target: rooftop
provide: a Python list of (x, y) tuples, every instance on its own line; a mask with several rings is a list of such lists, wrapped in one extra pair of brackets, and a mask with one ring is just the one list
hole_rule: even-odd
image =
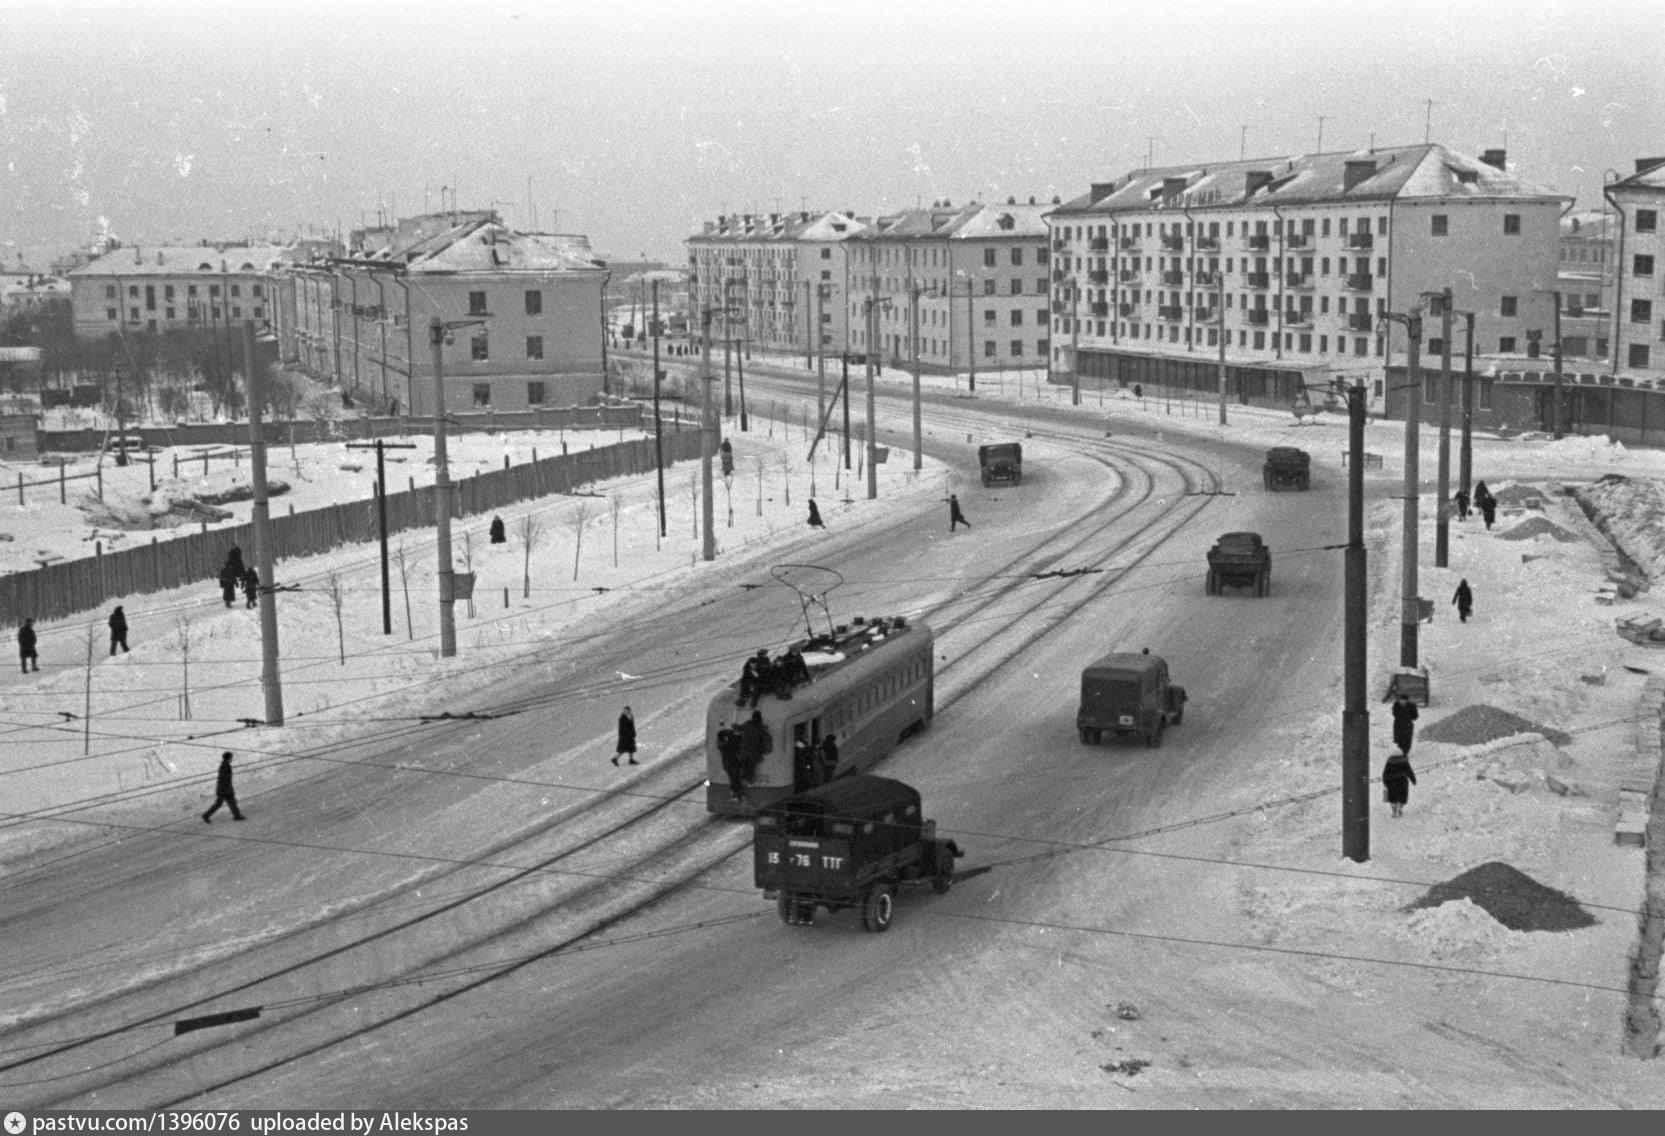
[(134, 246), (116, 248), (71, 271), (69, 275), (76, 277), (121, 277), (178, 275), (199, 272), (242, 273), (268, 273), (285, 260), (290, 250), (286, 246), (205, 243), (185, 246)]

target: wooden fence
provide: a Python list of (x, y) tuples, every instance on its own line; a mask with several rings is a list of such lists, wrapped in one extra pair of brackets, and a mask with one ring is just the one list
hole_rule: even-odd
[[(0, 627), (17, 627), (26, 616), (46, 621), (96, 609), (111, 599), (171, 589), (215, 580), (232, 544), (244, 549), (246, 562), (253, 563), (254, 536), (252, 523), (216, 528), (76, 560), (51, 564), (36, 570), (0, 576)], [(612, 478), (643, 473), (655, 469), (654, 440), (641, 439), (476, 474), (452, 483), (453, 516), (459, 518), (492, 512), (518, 502), (574, 491), (576, 487)], [(270, 530), (275, 560), (322, 554), (346, 544), (378, 540), (377, 504), (371, 499), (270, 518)], [(434, 491), (431, 486), (387, 494), (386, 502), (389, 534), (434, 525)], [(663, 434), (666, 465), (699, 456), (702, 435), (695, 429)]]

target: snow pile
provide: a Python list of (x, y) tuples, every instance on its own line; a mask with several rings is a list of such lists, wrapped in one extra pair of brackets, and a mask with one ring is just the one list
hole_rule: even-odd
[(1434, 959), (1478, 958), (1494, 956), (1507, 946), (1510, 934), (1502, 925), (1471, 899), (1464, 896), (1424, 910), (1415, 910), (1399, 930), (1400, 937), (1408, 939)]
[(1665, 483), (1651, 478), (1631, 478), (1610, 474), (1577, 491), (1579, 500), (1600, 518), (1599, 525), (1629, 559), (1636, 563), (1652, 579), (1665, 573)]
[(1497, 533), (1498, 539), (1516, 541), (1533, 539), (1541, 535), (1547, 535), (1562, 543), (1575, 543), (1580, 539), (1544, 517), (1532, 517), (1508, 530)]

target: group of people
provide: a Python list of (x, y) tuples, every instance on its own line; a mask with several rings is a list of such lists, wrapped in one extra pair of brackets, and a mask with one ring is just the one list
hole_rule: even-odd
[[(38, 672), (38, 635), (34, 626), (34, 619), (30, 617), (23, 620), (16, 637), (21, 661), (22, 673)], [(110, 655), (115, 656), (118, 646), (124, 654), (130, 650), (127, 643), (128, 628), (123, 606), (117, 605), (108, 619), (110, 638)]]
[(220, 571), (219, 578), (224, 604), (227, 608), (233, 607), (239, 587), (243, 591), (248, 609), (256, 607), (260, 581), (257, 570), (251, 565), (244, 564), (240, 547), (232, 546)]
[(750, 704), (754, 709), (764, 693), (772, 693), (783, 699), (791, 699), (793, 688), (811, 682), (809, 669), (799, 648), (793, 647), (771, 661), (767, 649), (759, 649), (757, 653), (747, 659), (743, 667), (737, 705)]
[(1469, 494), (1460, 488), (1455, 493), (1453, 499), (1459, 520), (1466, 521), (1470, 512), (1471, 500), (1473, 508), (1480, 513), (1488, 531), (1492, 528), (1496, 518), (1497, 500), (1483, 480), (1475, 484), (1472, 500)]
[(794, 743), (794, 790), (801, 791), (826, 783), (836, 775), (839, 758), (839, 753), (835, 737), (829, 733), (821, 738), (818, 744), (800, 736)]
[(752, 783), (757, 768), (765, 756), (773, 751), (773, 739), (760, 711), (754, 709), (750, 718), (737, 724), (726, 725), (719, 729), (716, 740), (722, 766), (727, 777), (733, 801), (739, 802), (747, 800), (747, 787)]
[(1416, 777), (1409, 760), (1409, 754), (1414, 737), (1415, 723), (1419, 716), (1418, 708), (1405, 692), (1399, 691), (1392, 707), (1393, 727), (1393, 739), (1398, 751), (1388, 757), (1381, 774), (1385, 802), (1390, 805), (1392, 817), (1401, 817), (1408, 798), (1410, 785), (1416, 783)]

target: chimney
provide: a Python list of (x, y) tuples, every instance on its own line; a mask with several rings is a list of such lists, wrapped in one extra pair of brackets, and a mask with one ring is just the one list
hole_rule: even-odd
[(156, 254), (156, 262), (159, 267), (163, 265), (164, 261), (163, 253), (159, 250)]
[(134, 264), (137, 266), (142, 264), (142, 258), (140, 246), (135, 245), (134, 250)]
[(1015, 205), (1016, 201), (1015, 196), (1008, 196), (1008, 205)]
[(1249, 170), (1245, 176), (1245, 197), (1250, 198), (1272, 180), (1272, 172), (1265, 170)]
[(1500, 171), (1506, 171), (1506, 150), (1501, 148), (1486, 149), (1481, 156), (1481, 162), (1491, 166)]
[(1028, 200), (1028, 204), (1033, 206), (1037, 203), (1034, 195), (1030, 195)]
[(1636, 175), (1645, 174), (1665, 164), (1665, 157), (1635, 158)]
[(1375, 175), (1377, 167), (1376, 162), (1373, 158), (1354, 158), (1346, 160), (1344, 167), (1344, 192), (1349, 191)]
[(1114, 182), (1110, 183), (1091, 183), (1089, 195), (1089, 205), (1095, 204), (1111, 194), (1114, 188)]
[(1163, 178), (1162, 195), (1163, 201), (1170, 201), (1181, 197), (1184, 193), (1188, 180), (1183, 176), (1171, 176)]

